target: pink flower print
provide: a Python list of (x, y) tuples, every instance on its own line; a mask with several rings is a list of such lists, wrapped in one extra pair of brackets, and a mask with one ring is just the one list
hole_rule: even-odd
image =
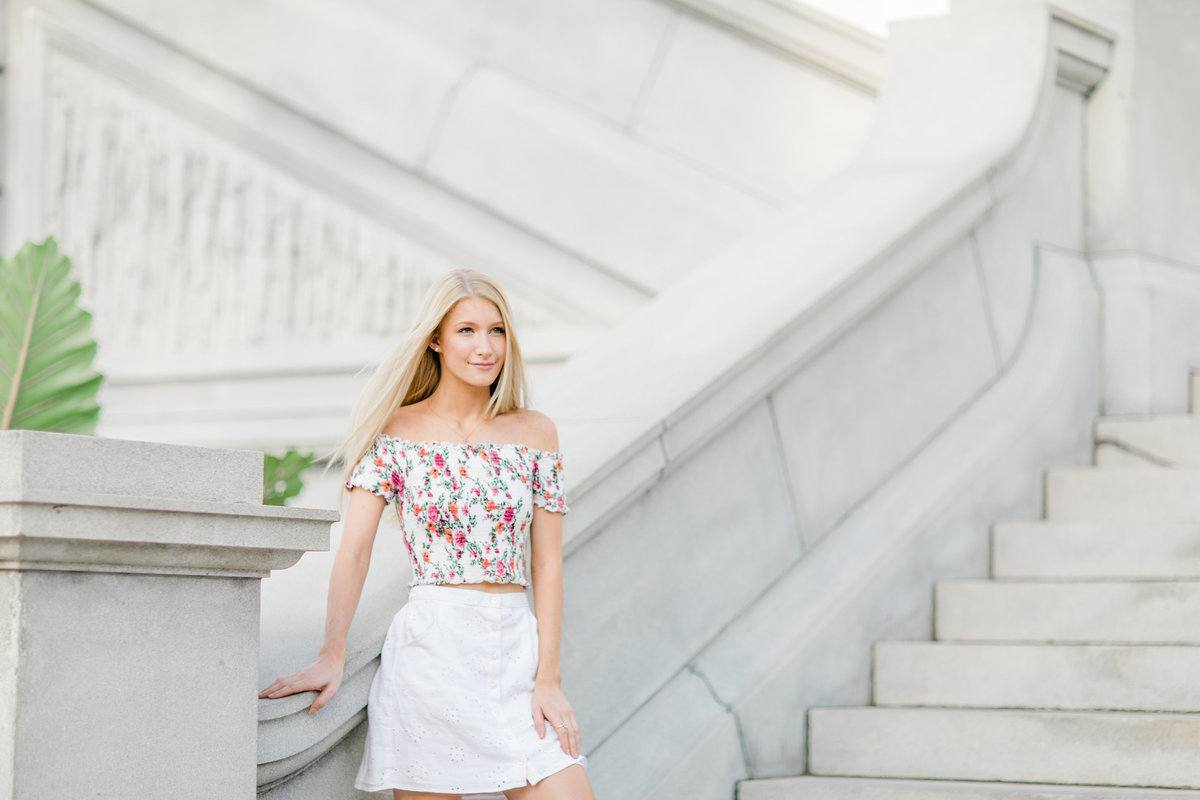
[(390, 479), (392, 486), (398, 489), (403, 489), (403, 482), (399, 474), (396, 470), (393, 470), (390, 475)]
[[(459, 548), (465, 547), (466, 542), (466, 538), (465, 534), (461, 531), (456, 531), (453, 538), (455, 546)], [(460, 556), (461, 558), (461, 551)]]
[(439, 470), (444, 470), (446, 466), (444, 458), (440, 453), (435, 454), (434, 461)]
[(430, 523), (437, 523), (439, 515), (436, 506), (430, 505), (428, 508), (428, 518)]
[(505, 577), (505, 562), (499, 559), (495, 561), (496, 573), (498, 577)]
[(496, 450), (491, 450), (489, 453), (490, 460), (493, 465), (498, 466), (500, 463), (500, 459), (498, 454)]
[(506, 507), (505, 506), (503, 518), (505, 523), (511, 525), (513, 521), (515, 516), (514, 509), (510, 506)]

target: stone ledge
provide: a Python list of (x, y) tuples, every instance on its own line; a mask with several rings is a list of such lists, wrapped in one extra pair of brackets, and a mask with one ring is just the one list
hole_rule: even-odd
[[(338, 511), (261, 505), (262, 453), (255, 451), (222, 450), (33, 431), (0, 431), (0, 570), (38, 570), (259, 578), (295, 563), (306, 551), (329, 549), (329, 525), (339, 518)], [(183, 497), (170, 494), (176, 486)]]
[(225, 450), (30, 430), (0, 431), (0, 502), (28, 499), (36, 492), (53, 490), (67, 502), (83, 488), (92, 496), (126, 495), (188, 501), (203, 501), (258, 505), (262, 503), (263, 453), (250, 450)]

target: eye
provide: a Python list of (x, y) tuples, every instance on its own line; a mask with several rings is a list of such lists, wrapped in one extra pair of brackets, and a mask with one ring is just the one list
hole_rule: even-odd
[(501, 327), (497, 326), (492, 329), (493, 332), (498, 332), (503, 335), (505, 331), (503, 327)]
[(466, 331), (468, 331), (473, 330), (468, 326), (466, 326), (459, 329), (458, 330), (459, 333)]

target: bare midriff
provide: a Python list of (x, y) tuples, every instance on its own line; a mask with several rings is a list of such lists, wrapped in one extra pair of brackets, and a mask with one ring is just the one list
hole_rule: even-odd
[(519, 584), (507, 583), (479, 582), (481, 583), (455, 584), (441, 584), (446, 586), (450, 586), (458, 588), (480, 590), (490, 592), (500, 593), (520, 591), (524, 591), (525, 587)]

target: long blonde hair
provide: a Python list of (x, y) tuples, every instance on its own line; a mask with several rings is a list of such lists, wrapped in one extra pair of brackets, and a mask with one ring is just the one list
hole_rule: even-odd
[(430, 396), (438, 385), (441, 375), (440, 361), (429, 345), (453, 307), (462, 299), (476, 297), (491, 301), (499, 311), (506, 334), (506, 355), (499, 374), (491, 386), (491, 395), (484, 414), (489, 418), (523, 408), (527, 397), (527, 380), (523, 361), (506, 296), (494, 279), (484, 273), (471, 269), (454, 269), (440, 276), (428, 289), (415, 320), (389, 356), (379, 364), (355, 403), (350, 417), (349, 436), (329, 454), (326, 470), (340, 458), (344, 466), (342, 481), (338, 494), (339, 508), (344, 486), (358, 462), (371, 446), (397, 408), (415, 403)]

